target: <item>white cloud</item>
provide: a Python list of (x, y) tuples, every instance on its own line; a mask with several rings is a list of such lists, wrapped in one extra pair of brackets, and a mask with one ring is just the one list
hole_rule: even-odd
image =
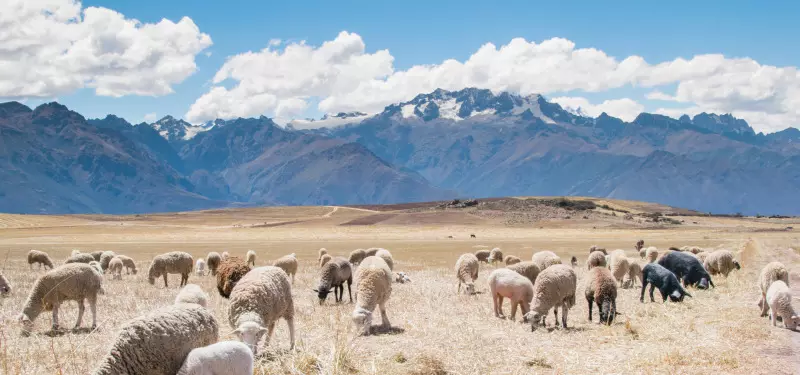
[(143, 120), (144, 122), (151, 123), (155, 122), (157, 119), (157, 113), (153, 112), (154, 113), (148, 113), (144, 115)]
[(633, 121), (638, 115), (644, 111), (644, 106), (637, 102), (629, 98), (616, 99), (612, 100), (606, 100), (599, 104), (591, 104), (588, 99), (581, 97), (556, 97), (549, 100), (557, 103), (567, 110), (575, 113), (579, 113), (593, 117), (597, 117), (604, 112), (611, 116), (619, 118), (625, 121)]
[(195, 56), (213, 43), (208, 35), (202, 33), (190, 18), (184, 17), (177, 23), (164, 19), (157, 23), (142, 23), (107, 8), (97, 7), (82, 8), (81, 3), (73, 0), (7, 0), (0, 15), (0, 97), (45, 97), (68, 93), (81, 88), (93, 88), (98, 95), (109, 96), (138, 95), (164, 95), (172, 92), (172, 85), (181, 82), (196, 71)]

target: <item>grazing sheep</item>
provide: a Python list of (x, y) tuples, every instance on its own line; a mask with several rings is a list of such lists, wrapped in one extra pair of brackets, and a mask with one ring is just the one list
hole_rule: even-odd
[(0, 296), (6, 296), (11, 293), (12, 289), (11, 285), (5, 277), (1, 274), (0, 275)]
[(318, 259), (321, 260), (324, 255), (328, 254), (328, 251), (324, 248), (320, 248), (318, 251)]
[(369, 249), (365, 250), (365, 255), (368, 256), (375, 256), (378, 251), (382, 249), (380, 248), (367, 248)]
[(544, 271), (547, 268), (553, 265), (562, 264), (562, 260), (556, 254), (551, 251), (540, 251), (532, 255), (532, 261), (539, 267), (540, 271)]
[(592, 245), (589, 249), (589, 254), (590, 254), (595, 251), (600, 251), (603, 255), (607, 255), (607, 252), (605, 248), (600, 248), (596, 245)]
[(706, 263), (705, 262), (706, 259), (710, 253), (704, 251), (696, 254), (694, 254), (697, 259), (702, 263)]
[(102, 254), (105, 251), (100, 250), (98, 251), (94, 251), (90, 253), (97, 262), (100, 262)]
[(703, 251), (703, 249), (699, 247), (695, 246), (691, 246), (688, 251), (694, 254), (697, 254)]
[(254, 372), (254, 357), (252, 352), (246, 344), (238, 341), (222, 341), (211, 345), (194, 349), (188, 354), (177, 374), (178, 375), (252, 375)]
[(465, 284), (465, 293), (470, 295), (475, 293), (474, 281), (478, 278), (479, 266), (479, 260), (475, 255), (468, 253), (463, 253), (458, 259), (455, 265), (455, 271), (458, 282), (457, 294), (460, 293), (462, 283)]
[(332, 291), (334, 291), (335, 300), (337, 303), (342, 301), (344, 288), (343, 284), (347, 281), (348, 293), (351, 302), (353, 301), (351, 289), (352, 281), (352, 268), (349, 262), (345, 259), (337, 256), (327, 263), (321, 268), (318, 286), (314, 291), (318, 293), (318, 297), (321, 305), (326, 299), (328, 294)]
[(575, 305), (575, 296), (577, 284), (577, 278), (575, 273), (569, 266), (563, 265), (554, 265), (542, 271), (538, 276), (534, 285), (534, 293), (530, 311), (524, 317), (524, 321), (531, 323), (531, 331), (534, 331), (540, 323), (544, 326), (547, 313), (552, 307), (555, 318), (555, 325), (558, 326), (558, 317), (557, 310), (561, 306), (562, 314), (562, 327), (567, 329), (567, 322), (568, 310)]
[(100, 274), (104, 274), (103, 273), (102, 267), (101, 267), (99, 262), (95, 261), (92, 261), (88, 263), (88, 264), (98, 271)]
[(778, 316), (781, 316), (785, 328), (795, 330), (800, 321), (800, 317), (795, 312), (792, 305), (792, 296), (787, 284), (781, 280), (777, 280), (770, 285), (766, 295), (766, 300), (769, 307), (769, 314), (772, 326), (776, 326)]
[(658, 257), (658, 251), (656, 247), (647, 247), (646, 254), (646, 256), (645, 256), (649, 264), (657, 261)]
[(116, 257), (120, 259), (123, 263), (123, 265), (126, 271), (126, 274), (131, 274), (131, 273), (135, 275), (137, 274), (137, 269), (135, 263), (132, 258), (129, 257), (124, 255), (117, 255)]
[(64, 264), (77, 263), (84, 263), (88, 264), (96, 260), (90, 255), (92, 254), (84, 253), (77, 253), (79, 254), (72, 255), (68, 258), (65, 260)]
[(78, 315), (75, 329), (80, 328), (85, 307), (84, 300), (88, 301), (92, 315), (92, 329), (96, 328), (96, 303), (98, 294), (103, 294), (102, 284), (103, 278), (94, 268), (84, 263), (71, 263), (49, 271), (37, 279), (32, 286), (30, 293), (21, 313), (18, 317), (19, 322), (22, 323), (24, 331), (29, 333), (32, 329), (33, 323), (42, 311), (52, 311), (52, 330), (58, 330), (58, 311), (62, 302), (71, 300), (78, 302)]
[(185, 252), (174, 251), (154, 257), (148, 271), (148, 282), (153, 286), (156, 278), (163, 277), (165, 288), (168, 287), (167, 274), (181, 274), (180, 288), (188, 283), (188, 279), (193, 267), (193, 259), (191, 255)]
[(709, 285), (714, 288), (713, 281), (704, 267), (694, 255), (682, 252), (672, 252), (663, 256), (657, 263), (674, 273), (676, 277), (682, 280), (684, 287), (689, 285), (696, 286), (700, 289), (707, 289)]
[(490, 252), (489, 250), (478, 250), (476, 251), (475, 251), (474, 255), (478, 258), (479, 262), (487, 263), (489, 262)]
[(514, 320), (516, 314), (517, 306), (521, 308), (521, 314), (524, 315), (530, 310), (530, 302), (534, 294), (534, 288), (529, 279), (512, 270), (504, 268), (494, 270), (489, 276), (488, 281), (489, 288), (492, 296), (495, 316), (499, 318), (506, 318), (502, 311), (503, 298), (509, 298), (511, 305), (511, 312), (510, 319)]
[(642, 268), (635, 258), (628, 257), (629, 267), (627, 279), (624, 285), (625, 288), (634, 287), (638, 279), (641, 284), (642, 278)]
[(412, 281), (411, 280), (407, 275), (405, 272), (399, 272), (395, 273), (395, 283), (401, 283), (399, 284), (409, 283)]
[(104, 357), (93, 371), (94, 375), (146, 374), (153, 375), (172, 375), (178, 372), (189, 353), (194, 349), (210, 345), (219, 339), (219, 324), (211, 312), (197, 304), (176, 304), (166, 306), (129, 321), (120, 328), (114, 343)]
[(707, 256), (703, 263), (704, 267), (710, 275), (714, 275), (721, 274), (726, 277), (734, 270), (739, 270), (741, 267), (738, 261), (735, 260), (732, 252), (728, 250), (717, 250), (707, 255)]
[(384, 249), (379, 249), (375, 254), (375, 256), (377, 256), (383, 259), (391, 270), (393, 270), (394, 263), (392, 255), (388, 250)]
[(646, 255), (647, 249), (648, 248), (641, 248), (643, 249), (639, 249), (638, 252), (641, 259), (645, 259), (647, 254)]
[(372, 316), (376, 307), (380, 308), (382, 327), (389, 328), (390, 326), (385, 306), (391, 296), (392, 288), (392, 272), (385, 260), (378, 256), (365, 257), (355, 274), (356, 288), (356, 304), (352, 316), (357, 331), (364, 335), (369, 335), (372, 321)]
[(616, 250), (611, 253), (610, 258), (610, 262), (609, 267), (612, 274), (617, 281), (621, 287), (625, 277), (629, 271), (629, 262), (624, 250)]
[(576, 257), (577, 256), (572, 256), (570, 263), (572, 267), (577, 267), (578, 265), (578, 261)]
[(190, 303), (197, 304), (203, 307), (207, 307), (209, 295), (205, 293), (201, 287), (195, 284), (188, 284), (182, 288), (178, 294), (175, 299), (175, 304), (184, 303)]
[(221, 261), (216, 276), (217, 288), (220, 295), (225, 298), (229, 298), (231, 291), (242, 277), (250, 271), (250, 267), (246, 264), (244, 260), (238, 257), (230, 257)]
[(219, 253), (215, 252), (208, 252), (206, 259), (206, 263), (210, 271), (212, 276), (216, 276), (221, 261), (221, 257)]
[(637, 241), (635, 245), (635, 249), (637, 252), (643, 249), (644, 247), (644, 240), (641, 239)]
[(117, 279), (122, 280), (122, 271), (124, 266), (122, 260), (116, 257), (115, 257), (110, 260), (108, 267), (113, 279)]
[(221, 255), (221, 260), (225, 260), (229, 258), (230, 256), (228, 252), (226, 251), (224, 251)]
[(503, 252), (498, 248), (493, 248), (490, 252), (490, 253), (488, 261), (489, 262), (493, 264), (497, 262), (502, 262), (504, 257)]
[(784, 282), (787, 285), (789, 285), (789, 274), (787, 269), (781, 262), (771, 262), (762, 269), (759, 276), (759, 285), (761, 292), (761, 298), (758, 304), (762, 310), (761, 315), (762, 317), (766, 316), (769, 309), (769, 305), (766, 301), (766, 295), (772, 283), (779, 280)]
[(595, 267), (601, 267), (605, 268), (607, 264), (605, 255), (599, 251), (595, 251), (590, 253), (586, 261), (587, 267), (590, 270)]
[(366, 257), (366, 253), (364, 249), (356, 249), (351, 252), (349, 256), (349, 261), (352, 265), (356, 265), (360, 264), (362, 260)]
[(612, 272), (605, 268), (599, 267), (595, 267), (588, 272), (585, 284), (585, 297), (588, 303), (588, 320), (592, 322), (592, 304), (596, 302), (600, 317), (600, 323), (604, 324), (611, 325), (616, 314), (617, 284)]
[(319, 265), (321, 269), (326, 263), (327, 263), (333, 259), (331, 255), (329, 254), (325, 254), (319, 259), (320, 264)]
[(291, 282), (293, 286), (295, 277), (298, 267), (298, 262), (295, 253), (293, 253), (282, 257), (273, 262), (273, 266), (277, 267), (281, 269), (289, 276), (291, 276)]
[(507, 255), (504, 259), (504, 262), (507, 266), (510, 265), (516, 264), (521, 262), (521, 259), (515, 256), (511, 255)]
[(196, 274), (199, 276), (205, 276), (206, 263), (204, 259), (200, 258), (196, 261), (195, 266)]
[(44, 265), (45, 269), (53, 269), (53, 263), (48, 254), (44, 252), (37, 250), (30, 250), (27, 255), (27, 259), (30, 269), (32, 269), (32, 264), (37, 263), (41, 269)]
[(294, 308), (290, 284), (285, 272), (279, 268), (271, 266), (256, 267), (241, 278), (230, 294), (230, 302), (228, 314), (230, 325), (239, 339), (251, 348), (253, 355), (257, 354), (258, 343), (263, 335), (267, 333), (266, 345), (268, 345), (278, 318), (284, 318), (288, 325), (290, 340), (290, 349), (294, 348), (295, 341), (294, 332)]
[(101, 255), (100, 260), (101, 261), (99, 261), (104, 272), (108, 269), (108, 266), (110, 262), (116, 255), (113, 251), (104, 251)]
[(246, 254), (246, 263), (251, 266), (254, 267), (255, 267), (256, 255), (255, 251), (251, 250), (248, 250)]
[(682, 288), (675, 274), (657, 263), (649, 263), (642, 269), (642, 287), (640, 297), (640, 302), (644, 303), (644, 295), (647, 284), (651, 285), (649, 293), (651, 302), (655, 302), (653, 294), (655, 288), (658, 288), (661, 294), (663, 303), (669, 297), (672, 302), (682, 302), (685, 296), (691, 297), (691, 295)]
[(539, 267), (535, 263), (531, 261), (525, 261), (507, 267), (507, 269), (514, 271), (527, 278), (534, 284), (538, 275), (539, 275), (540, 271)]

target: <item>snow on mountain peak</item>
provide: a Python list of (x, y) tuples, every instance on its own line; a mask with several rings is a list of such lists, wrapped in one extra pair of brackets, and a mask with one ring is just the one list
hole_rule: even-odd
[(168, 115), (149, 125), (154, 129), (164, 138), (171, 142), (178, 141), (185, 141), (191, 139), (200, 133), (211, 129), (215, 125), (211, 124), (207, 124), (204, 126), (195, 126), (185, 121)]

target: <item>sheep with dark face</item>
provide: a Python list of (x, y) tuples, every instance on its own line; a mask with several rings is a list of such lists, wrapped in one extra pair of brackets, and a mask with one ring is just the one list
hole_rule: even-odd
[(320, 270), (320, 278), (317, 289), (313, 289), (318, 295), (319, 300), (321, 305), (326, 299), (328, 294), (334, 290), (335, 301), (339, 302), (343, 299), (344, 283), (347, 283), (350, 302), (353, 302), (351, 288), (353, 277), (352, 268), (348, 260), (340, 257), (336, 257), (324, 265)]
[(592, 312), (593, 304), (596, 303), (600, 317), (600, 323), (611, 325), (616, 314), (616, 305), (617, 289), (616, 280), (612, 273), (607, 268), (599, 267), (593, 267), (588, 273), (585, 283), (585, 297), (588, 303), (588, 319), (592, 322)]
[(690, 285), (695, 286), (700, 289), (707, 289), (709, 285), (714, 288), (714, 285), (709, 274), (697, 258), (697, 257), (689, 253), (673, 251), (663, 256), (657, 263), (674, 273), (676, 277), (682, 281), (684, 287)]
[(722, 274), (723, 276), (727, 277), (730, 272), (741, 269), (739, 262), (735, 259), (733, 254), (731, 251), (722, 249), (715, 251), (707, 255), (703, 262), (704, 268), (712, 275)]
[(691, 295), (682, 288), (676, 276), (671, 271), (656, 263), (648, 263), (642, 270), (642, 286), (640, 298), (640, 302), (644, 303), (644, 296), (647, 285), (651, 285), (649, 293), (651, 302), (654, 302), (654, 289), (658, 288), (661, 294), (663, 303), (669, 297), (672, 302), (682, 302), (685, 296), (691, 297)]

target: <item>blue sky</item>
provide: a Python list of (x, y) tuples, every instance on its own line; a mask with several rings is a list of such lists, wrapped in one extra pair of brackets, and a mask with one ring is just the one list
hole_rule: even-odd
[[(722, 1), (694, 2), (546, 2), (508, 1), (496, 4), (469, 1), (337, 2), (184, 1), (83, 1), (83, 7), (105, 7), (146, 24), (157, 23), (164, 18), (175, 22), (189, 16), (201, 33), (208, 35), (213, 43), (194, 56), (197, 71), (171, 86), (173, 93), (158, 96), (127, 94), (120, 97), (97, 95), (94, 89), (86, 87), (59, 93), (54, 98), (90, 118), (113, 113), (137, 123), (148, 114), (185, 116), (194, 103), (214, 86), (212, 79), (229, 57), (252, 51), (260, 51), (276, 38), (283, 42), (277, 49), (302, 41), (314, 47), (335, 39), (342, 30), (357, 34), (362, 40), (367, 54), (386, 49), (392, 57), (392, 70), (402, 71), (417, 65), (440, 64), (449, 58), (464, 62), (487, 42), (501, 47), (517, 37), (536, 44), (552, 38), (564, 38), (574, 43), (576, 48), (595, 48), (618, 60), (640, 55), (648, 64), (657, 64), (681, 57), (688, 60), (703, 54), (722, 54), (727, 58), (748, 57), (760, 64), (779, 68), (794, 67), (800, 65), (800, 51), (795, 47), (800, 30), (795, 18), (800, 12), (800, 2), (776, 2), (767, 7), (754, 2)], [(650, 100), (648, 93), (661, 90), (676, 98), (681, 95), (675, 91), (685, 79), (657, 86), (621, 85), (594, 91), (577, 88), (544, 92), (547, 98), (582, 98), (595, 106), (606, 100), (629, 98), (648, 111), (676, 109), (736, 111), (741, 100), (688, 96), (682, 100)], [(743, 109), (746, 119), (771, 118), (758, 125), (768, 130), (797, 125), (798, 114), (787, 107), (794, 89), (788, 89), (767, 111), (757, 112), (765, 98), (751, 99), (759, 104)], [(323, 97), (306, 99), (308, 106), (302, 111), (288, 111), (295, 117), (318, 116), (324, 111), (315, 105)], [(26, 97), (27, 104), (33, 105), (54, 97), (36, 98)], [(264, 105), (263, 114), (274, 115), (274, 106)], [(215, 84), (232, 90), (237, 81)], [(693, 90), (725, 89), (711, 84)], [(779, 78), (770, 84), (785, 86)], [(308, 93), (300, 92), (291, 96), (306, 97)], [(565, 99), (563, 103), (584, 103)], [(195, 118), (214, 116), (212, 112)]]

